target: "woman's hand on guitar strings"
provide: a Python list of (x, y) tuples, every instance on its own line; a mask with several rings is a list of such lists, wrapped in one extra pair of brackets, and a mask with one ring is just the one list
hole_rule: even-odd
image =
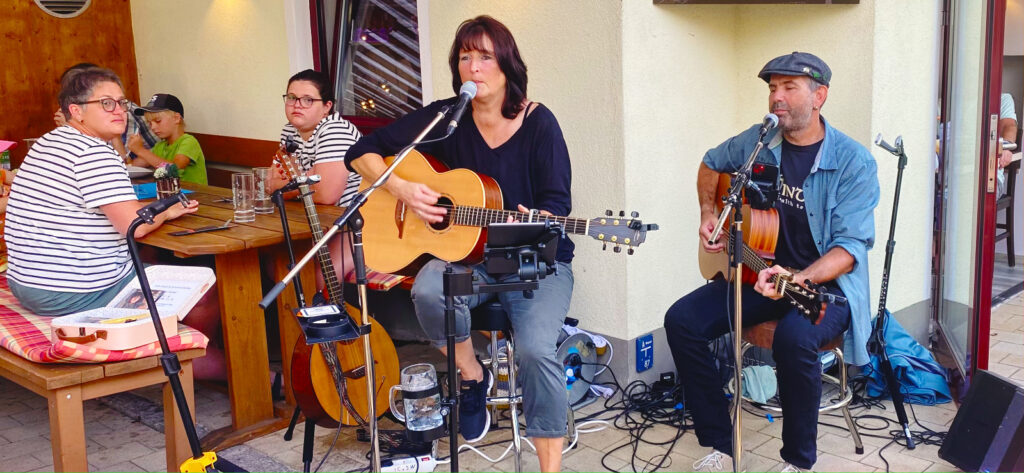
[[(517, 204), (517, 209), (519, 212), (528, 214), (532, 211), (521, 204)], [(554, 215), (552, 213), (546, 210), (537, 210), (538, 214), (541, 216), (549, 217)], [(510, 214), (506, 222), (507, 223), (514, 223), (520, 221), (516, 219)]]
[(427, 223), (441, 223), (447, 213), (447, 209), (435, 205), (442, 195), (424, 184), (401, 180), (395, 180), (396, 176), (392, 175), (386, 188), (406, 205), (414, 214)]

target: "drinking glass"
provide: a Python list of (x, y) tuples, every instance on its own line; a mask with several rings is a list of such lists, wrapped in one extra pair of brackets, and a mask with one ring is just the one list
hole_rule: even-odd
[[(418, 431), (427, 431), (443, 425), (443, 418), (440, 411), (440, 398), (435, 369), (430, 363), (419, 363), (407, 367), (401, 370), (401, 384), (393, 386), (389, 393), (389, 401), (392, 407), (392, 413), (401, 421), (405, 422), (408, 429)], [(398, 412), (394, 403), (394, 394), (395, 390), (402, 390), (403, 397), (404, 414)]]
[(254, 195), (255, 197), (254, 178), (252, 173), (234, 173), (232, 176), (232, 188), (234, 211), (234, 221), (240, 223), (255, 222)]
[(253, 170), (254, 186), (255, 190), (254, 205), (255, 213), (262, 214), (270, 214), (274, 212), (274, 208), (270, 197), (270, 193), (267, 188), (270, 177), (270, 167), (255, 167)]

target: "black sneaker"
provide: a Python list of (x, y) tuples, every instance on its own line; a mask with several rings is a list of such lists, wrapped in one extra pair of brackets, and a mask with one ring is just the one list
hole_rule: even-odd
[(480, 381), (461, 381), (459, 399), (459, 430), (465, 442), (470, 443), (478, 441), (487, 434), (490, 424), (490, 414), (486, 404), (486, 397), (493, 384), (493, 379), (488, 369), (481, 364), (484, 378)]

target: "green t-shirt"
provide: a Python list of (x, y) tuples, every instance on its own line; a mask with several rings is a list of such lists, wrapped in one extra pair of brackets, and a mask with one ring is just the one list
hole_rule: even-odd
[(172, 144), (168, 145), (167, 141), (163, 140), (154, 145), (151, 151), (162, 159), (168, 162), (173, 162), (173, 158), (177, 155), (181, 154), (189, 157), (190, 161), (189, 165), (179, 173), (182, 181), (190, 182), (204, 185), (208, 185), (207, 173), (205, 165), (205, 158), (199, 143), (195, 137), (187, 133), (185, 133)]

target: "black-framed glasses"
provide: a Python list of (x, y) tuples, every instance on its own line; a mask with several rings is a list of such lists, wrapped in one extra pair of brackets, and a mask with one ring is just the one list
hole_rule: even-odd
[(282, 96), (286, 105), (293, 106), (298, 104), (306, 108), (311, 107), (315, 101), (325, 102), (325, 100), (321, 98), (315, 98), (306, 96), (300, 97), (290, 94), (284, 94)]
[(103, 98), (101, 99), (82, 102), (78, 102), (79, 105), (99, 103), (103, 109), (108, 112), (114, 112), (117, 106), (127, 113), (129, 101), (125, 99), (116, 100), (111, 98)]

